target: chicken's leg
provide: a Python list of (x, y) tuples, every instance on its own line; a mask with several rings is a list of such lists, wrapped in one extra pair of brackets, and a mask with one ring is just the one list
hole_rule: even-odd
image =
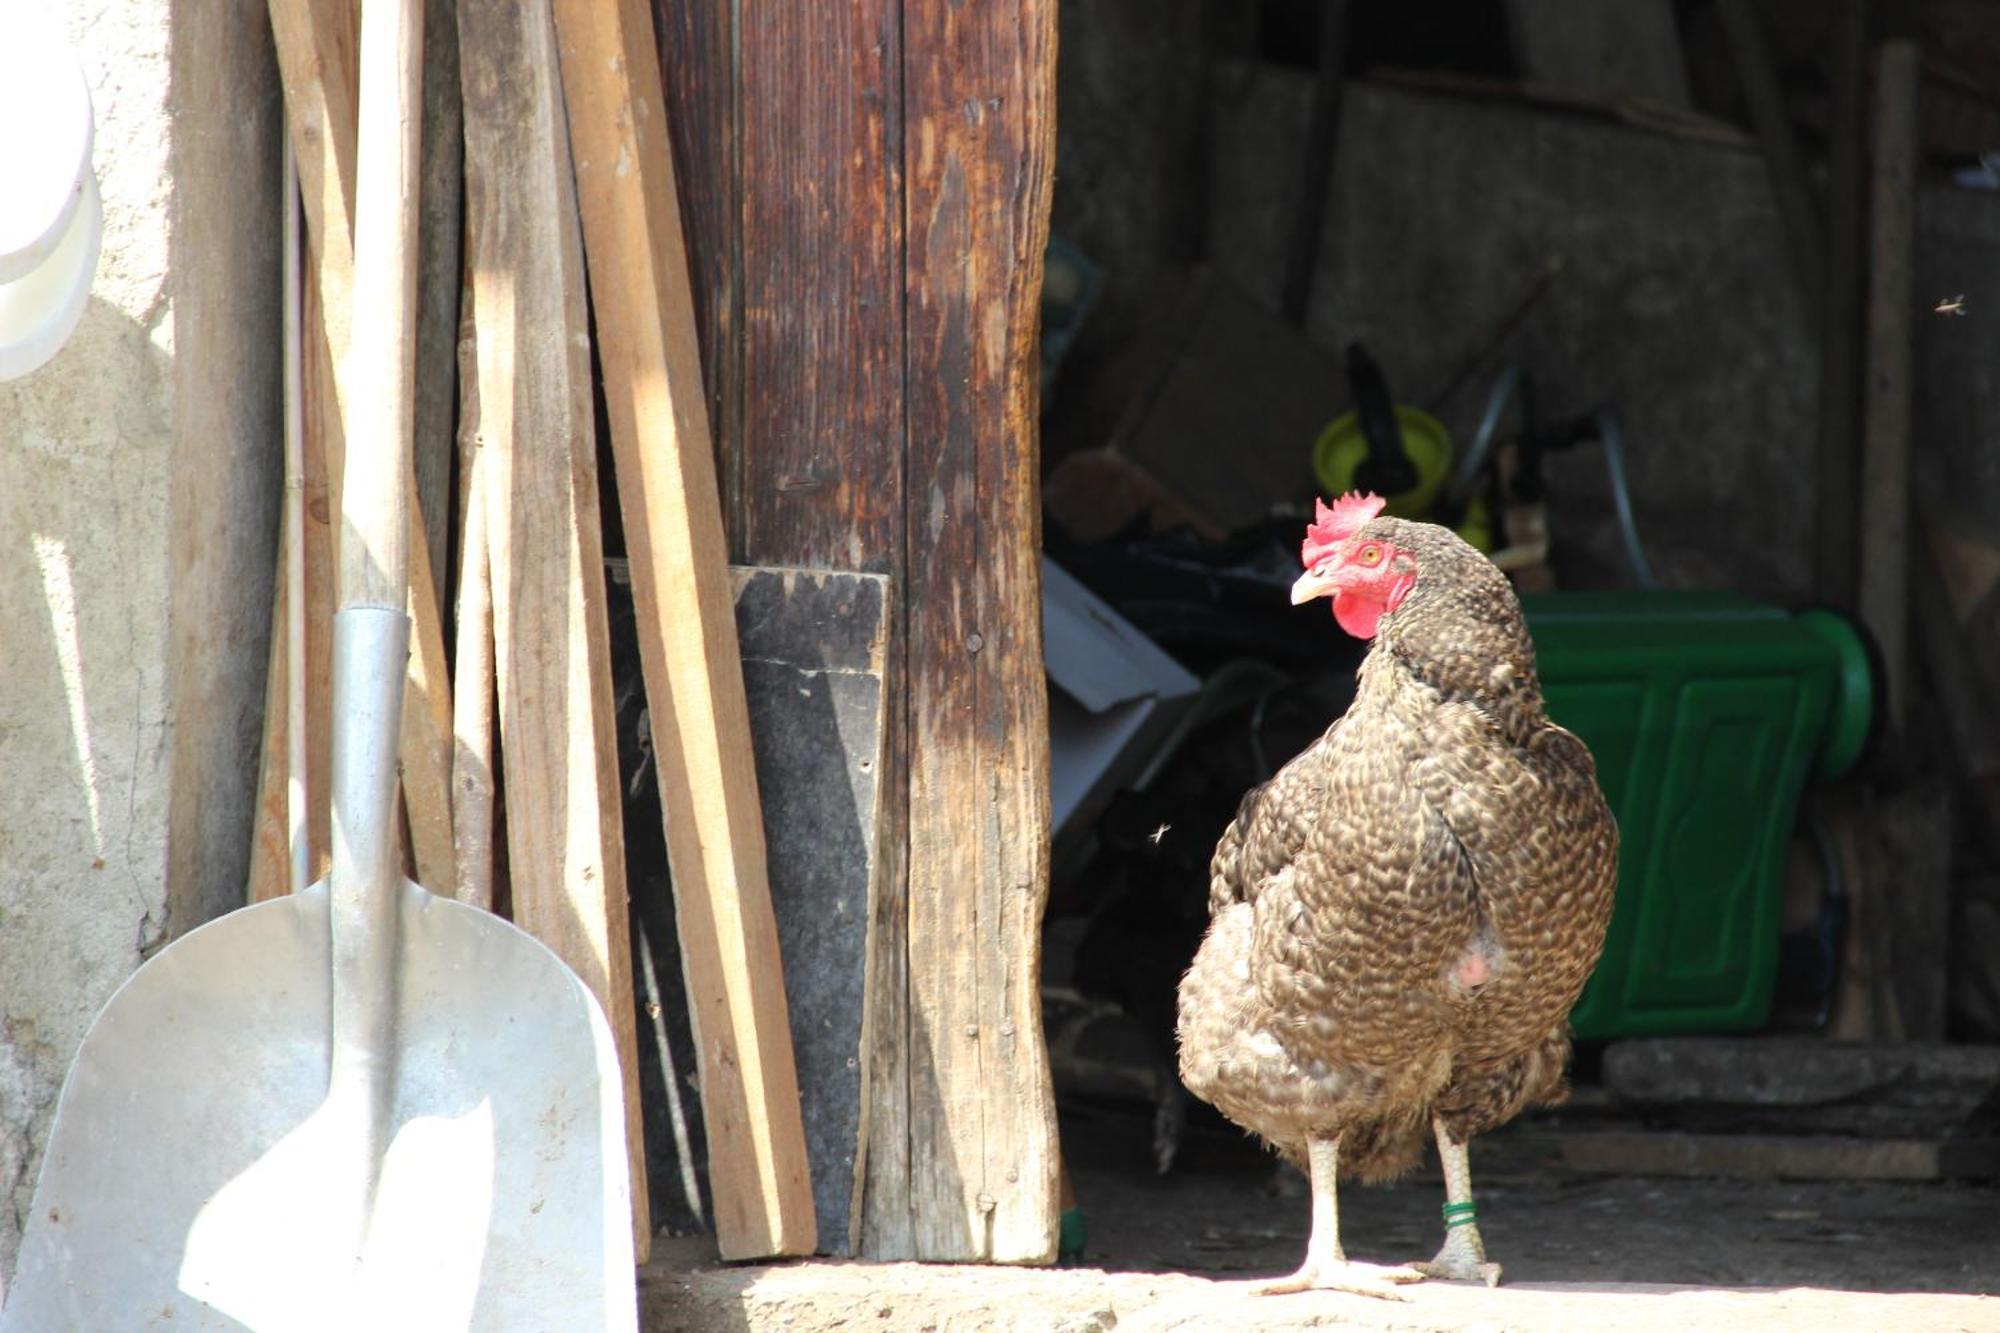
[(1257, 1287), (1258, 1294), (1281, 1294), (1315, 1289), (1332, 1290), (1397, 1300), (1404, 1299), (1393, 1284), (1421, 1281), (1423, 1274), (1413, 1267), (1391, 1267), (1346, 1261), (1339, 1239), (1336, 1185), (1338, 1137), (1309, 1139), (1308, 1148), (1312, 1202), (1312, 1221), (1305, 1262), (1295, 1274)]
[(1497, 1286), (1502, 1272), (1500, 1264), (1487, 1261), (1476, 1221), (1471, 1191), (1467, 1144), (1454, 1140), (1441, 1118), (1433, 1121), (1446, 1187), (1447, 1201), (1444, 1206), (1445, 1242), (1434, 1259), (1412, 1266), (1429, 1277)]

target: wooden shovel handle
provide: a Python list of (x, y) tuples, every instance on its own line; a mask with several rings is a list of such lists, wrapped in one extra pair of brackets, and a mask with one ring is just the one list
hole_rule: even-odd
[(421, 112), (422, 5), (416, 0), (365, 0), (361, 20), (352, 337), (346, 376), (350, 391), (342, 505), (340, 605), (404, 609), (406, 599), (408, 499), (404, 478), (413, 422), (414, 341)]

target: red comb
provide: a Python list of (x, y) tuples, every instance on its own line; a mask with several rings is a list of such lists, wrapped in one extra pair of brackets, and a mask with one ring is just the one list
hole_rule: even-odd
[(1308, 526), (1301, 553), (1303, 566), (1310, 568), (1331, 549), (1350, 537), (1381, 512), (1386, 502), (1381, 496), (1351, 492), (1340, 497), (1330, 506), (1315, 498), (1316, 521)]

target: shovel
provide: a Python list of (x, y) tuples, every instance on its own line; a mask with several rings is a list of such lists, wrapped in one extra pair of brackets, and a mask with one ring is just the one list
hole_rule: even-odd
[(344, 478), (340, 609), (335, 616), (331, 875), (303, 892), (235, 912), (189, 933), (144, 964), (109, 1001), (82, 1045), (62, 1090), (0, 1333), (157, 1328), (185, 1330), (635, 1330), (636, 1296), (621, 1084), (609, 1027), (584, 984), (546, 948), (498, 917), (430, 893), (401, 877), (395, 837), (396, 742), (407, 650), (404, 457), (409, 441), (421, 5), (414, 0), (368, 0), (363, 9), (354, 325), (348, 446)]

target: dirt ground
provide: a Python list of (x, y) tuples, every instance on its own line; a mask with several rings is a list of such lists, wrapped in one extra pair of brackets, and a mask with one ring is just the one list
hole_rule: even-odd
[[(1149, 1123), (1138, 1107), (1066, 1107), (1062, 1135), (1088, 1230), (1083, 1267), (1041, 1270), (821, 1263), (731, 1269), (703, 1261), (701, 1243), (665, 1243), (646, 1276), (644, 1306), (648, 1331), (853, 1329), (1081, 1333), (1122, 1330), (1362, 1328), (1408, 1330), (1730, 1329), (2000, 1330), (2000, 1188), (1962, 1183), (1761, 1182), (1582, 1176), (1552, 1168), (1540, 1150), (1553, 1126), (1529, 1120), (1474, 1145), (1474, 1182), (1487, 1249), (1507, 1270), (1501, 1289), (1424, 1284), (1402, 1304), (1334, 1294), (1258, 1298), (1243, 1290), (1250, 1280), (1295, 1268), (1305, 1243), (1307, 1200), (1278, 1183), (1269, 1158), (1221, 1123), (1192, 1123), (1174, 1173), (1160, 1178), (1148, 1169)], [(1427, 1257), (1438, 1245), (1440, 1191), (1434, 1166), (1392, 1187), (1342, 1189), (1342, 1237), (1351, 1256), (1380, 1262)]]

